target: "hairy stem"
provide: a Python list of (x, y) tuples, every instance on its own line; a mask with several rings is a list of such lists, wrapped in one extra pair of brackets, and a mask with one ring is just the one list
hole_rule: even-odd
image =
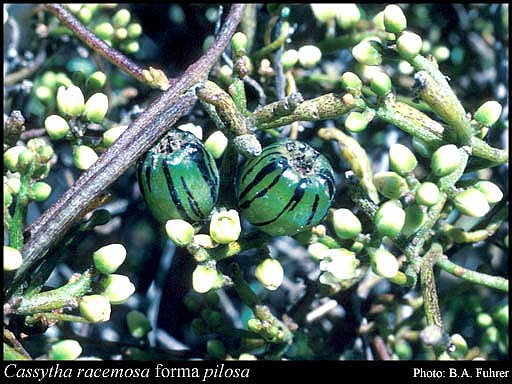
[(421, 267), (421, 288), (427, 325), (435, 325), (442, 328), (442, 321), (440, 311), (433, 270), (433, 267), (437, 260), (442, 256), (443, 250), (440, 244), (434, 243), (423, 257)]
[(509, 280), (502, 277), (494, 276), (470, 270), (460, 266), (454, 263), (444, 256), (436, 261), (436, 265), (445, 271), (457, 277), (472, 283), (478, 284), (507, 293), (509, 292)]
[(76, 307), (78, 303), (78, 299), (90, 291), (95, 273), (91, 270), (87, 270), (77, 279), (59, 288), (30, 296), (31, 297), (24, 297), (11, 308), (10, 312), (19, 315), (36, 314), (42, 312), (47, 312), (65, 307)]
[(284, 116), (280, 117), (264, 122), (260, 122), (257, 114), (255, 117), (255, 128), (264, 130), (284, 126), (296, 121), (317, 121), (330, 119), (338, 117), (353, 110), (364, 110), (366, 106), (363, 100), (359, 98), (354, 98), (352, 95), (348, 96), (329, 93), (313, 99), (307, 100), (301, 103), (290, 113)]

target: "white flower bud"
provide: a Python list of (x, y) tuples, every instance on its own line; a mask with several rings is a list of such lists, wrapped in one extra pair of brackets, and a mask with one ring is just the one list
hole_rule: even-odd
[(120, 125), (111, 128), (107, 130), (103, 133), (103, 137), (102, 141), (105, 146), (111, 146), (121, 135), (126, 130), (128, 126), (124, 125)]
[(40, 202), (45, 201), (50, 195), (52, 191), (52, 189), (50, 185), (44, 182), (35, 182), (31, 187), (28, 193), (30, 198), (35, 201)]
[(284, 276), (284, 271), (279, 261), (275, 259), (268, 258), (263, 261), (256, 267), (255, 274), (256, 277), (265, 288), (269, 290), (276, 290), (281, 284), (283, 280)]
[(27, 149), (25, 146), (14, 146), (5, 151), (3, 156), (4, 162), (5, 167), (11, 171), (11, 172), (15, 172), (17, 170), (18, 166), (19, 155)]
[(58, 361), (67, 360), (75, 360), (82, 352), (82, 348), (79, 342), (75, 340), (67, 339), (69, 340), (62, 340), (52, 345), (49, 351), (48, 356), (48, 360), (60, 360)]
[(199, 293), (205, 293), (211, 290), (218, 282), (219, 276), (216, 270), (204, 265), (198, 265), (195, 269), (192, 274), (192, 286), (194, 290)]
[(179, 247), (183, 247), (190, 243), (194, 236), (194, 229), (192, 225), (185, 220), (177, 219), (173, 219), (167, 221), (165, 225), (165, 229), (168, 237)]
[(94, 323), (99, 322), (104, 322), (110, 320), (111, 306), (109, 301), (105, 296), (94, 294), (96, 295), (91, 295), (85, 296), (81, 299), (79, 307), (80, 312), (83, 317), (90, 321)]
[(22, 265), (23, 259), (21, 253), (17, 249), (4, 245), (3, 248), (3, 267), (4, 271), (13, 271), (17, 269)]
[(360, 20), (361, 14), (359, 9), (356, 4), (352, 3), (345, 4), (338, 4), (334, 5), (329, 3), (329, 6), (335, 9), (336, 15), (336, 19), (338, 26), (343, 29), (348, 29), (352, 27)]
[(321, 260), (325, 257), (326, 253), (329, 249), (327, 246), (319, 242), (315, 242), (317, 243), (313, 243), (308, 246), (308, 252), (313, 258), (317, 260)]
[(192, 123), (187, 123), (181, 125), (176, 128), (179, 129), (179, 130), (189, 132), (193, 134), (200, 140), (202, 140), (203, 136), (202, 127), (194, 124)]
[(355, 256), (355, 253), (343, 248), (338, 249), (330, 249), (320, 263), (320, 270), (328, 272), (337, 280), (343, 280), (350, 279), (355, 277), (357, 264), (357, 260)]
[(407, 21), (406, 17), (401, 8), (398, 5), (392, 4), (387, 6), (384, 10), (384, 23), (386, 30), (391, 33), (399, 33), (403, 31), (407, 26)]
[(490, 208), (489, 204), (484, 194), (474, 187), (470, 187), (465, 190), (457, 194), (454, 200), (455, 206), (461, 213), (473, 217), (482, 217), (489, 212)]
[(480, 106), (477, 110), (474, 115), (474, 119), (481, 124), (486, 126), (490, 126), (494, 124), (498, 121), (502, 111), (502, 105), (496, 101), (487, 101)]
[(456, 145), (452, 144), (448, 144), (440, 147), (436, 150), (432, 156), (431, 163), (431, 168), (434, 173), (435, 174), (440, 177), (446, 176), (454, 171), (458, 168), (461, 159), (459, 150)]
[(409, 148), (401, 144), (395, 143), (390, 147), (389, 154), (390, 168), (394, 171), (400, 174), (406, 174), (412, 172), (416, 167), (418, 163), (416, 158), (412, 152)]
[(405, 221), (405, 212), (402, 208), (400, 202), (397, 200), (389, 200), (381, 205), (378, 210), (374, 218), (374, 222), (378, 231), (384, 235), (391, 237), (393, 237), (400, 233), (404, 225)]
[(382, 248), (376, 249), (369, 248), (368, 251), (371, 261), (372, 270), (377, 274), (385, 278), (391, 278), (395, 277), (399, 270), (398, 262), (395, 256), (388, 251)]
[(401, 176), (394, 172), (388, 171), (386, 172), (379, 172), (374, 175), (374, 183), (378, 191), (383, 195), (391, 199), (396, 199), (409, 191), (409, 189), (406, 180)]
[(330, 19), (334, 18), (336, 15), (336, 10), (333, 5), (334, 4), (320, 4), (312, 3), (314, 4), (310, 4), (311, 8), (316, 19), (321, 23), (325, 23)]
[(212, 215), (209, 229), (211, 238), (216, 242), (220, 244), (227, 244), (231, 242), (235, 241), (239, 238), (241, 231), (240, 220), (238, 212), (232, 209), (228, 211), (216, 212)]
[(121, 304), (125, 302), (135, 291), (135, 287), (128, 277), (124, 275), (116, 274), (111, 274), (102, 280), (101, 284), (104, 289), (102, 295), (108, 298), (111, 304)]
[(382, 57), (379, 51), (378, 47), (378, 43), (374, 41), (362, 41), (353, 47), (352, 52), (353, 57), (360, 63), (365, 65), (372, 66), (379, 66), (382, 62)]
[(473, 186), (481, 192), (482, 192), (485, 197), (490, 204), (496, 203), (502, 200), (503, 196), (503, 193), (497, 185), (490, 181), (486, 180), (480, 180)]
[(82, 170), (86, 170), (92, 166), (96, 161), (98, 159), (98, 155), (96, 153), (93, 149), (89, 147), (84, 145), (75, 146), (73, 152), (73, 164), (78, 168)]
[(100, 123), (105, 117), (107, 113), (109, 105), (108, 102), (108, 98), (105, 94), (101, 93), (95, 93), (88, 99), (85, 105), (85, 115), (88, 120), (96, 123)]
[(222, 131), (215, 131), (207, 139), (204, 144), (206, 148), (212, 155), (216, 159), (220, 158), (224, 152), (228, 144), (228, 140)]
[(306, 68), (312, 68), (321, 61), (322, 54), (319, 48), (313, 45), (302, 46), (298, 51), (299, 59), (300, 64)]
[(405, 59), (407, 60), (412, 58), (419, 54), (422, 48), (423, 42), (420, 36), (414, 33), (405, 31), (398, 37), (396, 45), (398, 53)]
[(362, 230), (362, 225), (359, 219), (349, 209), (341, 208), (334, 211), (332, 219), (334, 229), (338, 237), (343, 240), (347, 239), (351, 239), (358, 235)]
[(64, 86), (60, 86), (57, 92), (57, 105), (60, 112), (73, 117), (81, 115), (84, 110), (85, 106), (84, 96), (82, 92), (79, 87), (72, 85), (66, 89)]
[(126, 258), (126, 251), (125, 247), (121, 244), (112, 244), (99, 248), (93, 255), (93, 260), (95, 268), (102, 273), (109, 274), (114, 273), (122, 264)]

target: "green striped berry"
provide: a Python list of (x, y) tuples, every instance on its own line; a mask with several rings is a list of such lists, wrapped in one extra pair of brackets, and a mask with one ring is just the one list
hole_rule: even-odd
[(150, 210), (156, 219), (162, 222), (172, 219), (182, 219), (191, 223), (206, 220), (217, 201), (219, 185), (219, 175), (214, 159), (201, 142), (192, 133), (173, 130), (154, 147), (141, 157), (138, 163), (138, 177), (140, 189)]
[(237, 185), (237, 195), (241, 213), (251, 223), (272, 236), (281, 235), (293, 235), (308, 229), (317, 224), (325, 217), (334, 197), (335, 189), (333, 170), (327, 159), (309, 145), (293, 140), (286, 140), (270, 145), (264, 149), (260, 156), (251, 159), (245, 163), (241, 170)]

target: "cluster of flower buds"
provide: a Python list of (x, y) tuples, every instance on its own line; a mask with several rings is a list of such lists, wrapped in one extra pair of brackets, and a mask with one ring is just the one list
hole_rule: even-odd
[(122, 8), (118, 10), (110, 17), (106, 19), (107, 16), (116, 5), (106, 4), (67, 4), (69, 10), (73, 13), (89, 28), (100, 38), (105, 41), (108, 45), (112, 46), (130, 54), (134, 54), (138, 52), (140, 48), (138, 40), (142, 34), (142, 26), (138, 23), (132, 21), (132, 14), (128, 9)]
[(54, 152), (52, 146), (48, 144), (46, 140), (39, 138), (32, 138), (24, 145), (18, 145), (10, 148), (4, 152), (4, 166), (9, 172), (4, 178), (3, 193), (4, 191), (4, 208), (8, 209), (16, 198), (21, 204), (26, 205), (30, 201), (43, 202), (50, 196), (52, 189), (50, 185), (40, 180), (44, 179), (48, 176), (51, 167), (50, 162), (54, 156)]
[(316, 19), (321, 23), (327, 23), (331, 20), (336, 20), (336, 24), (342, 29), (345, 30), (353, 28), (361, 18), (361, 12), (355, 3), (347, 3), (345, 4), (311, 4), (311, 8)]
[(95, 270), (101, 274), (97, 287), (98, 292), (81, 298), (79, 306), (80, 312), (82, 316), (91, 322), (103, 322), (110, 320), (111, 306), (112, 305), (125, 303), (135, 291), (135, 287), (127, 276), (113, 273), (119, 268), (126, 258), (126, 250), (122, 244), (111, 244), (98, 249), (93, 255), (93, 262)]
[[(72, 83), (67, 86), (59, 86), (56, 95), (56, 103), (59, 114), (55, 114), (47, 116), (44, 122), (45, 129), (49, 137), (54, 140), (67, 139), (73, 139), (76, 131), (82, 132), (88, 123), (101, 123), (104, 119), (108, 111), (109, 103), (107, 96), (101, 92), (97, 92), (91, 95), (86, 102), (82, 90), (77, 86)], [(98, 160), (98, 155), (95, 150), (88, 145), (76, 143), (73, 147), (73, 164), (78, 168), (82, 170), (86, 170)], [(109, 146), (119, 137), (126, 127), (122, 126), (115, 126), (104, 132), (102, 143), (105, 146)], [(86, 80), (87, 87), (91, 89), (97, 89), (105, 84), (106, 76), (101, 72), (94, 72)]]
[(54, 72), (49, 70), (45, 72), (34, 80), (34, 85), (32, 89), (33, 95), (49, 110), (53, 110), (55, 107), (55, 100), (57, 89), (61, 86), (69, 87), (73, 84), (71, 79), (63, 72)]

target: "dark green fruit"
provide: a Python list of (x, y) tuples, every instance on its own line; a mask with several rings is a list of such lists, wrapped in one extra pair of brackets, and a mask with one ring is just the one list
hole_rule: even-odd
[(156, 219), (162, 222), (172, 219), (181, 219), (191, 222), (199, 222), (207, 219), (217, 200), (219, 187), (219, 174), (214, 160), (210, 153), (206, 150), (202, 142), (189, 132), (173, 130), (154, 147), (141, 157), (138, 163), (137, 170), (140, 189), (150, 210)]
[(244, 165), (239, 176), (237, 186), (237, 195), (241, 214), (246, 217), (249, 222), (268, 234), (273, 236), (280, 235), (293, 235), (303, 231), (319, 223), (326, 215), (334, 197), (335, 189), (333, 170), (327, 159), (309, 145), (293, 140), (285, 140), (266, 147), (259, 156), (248, 160)]

